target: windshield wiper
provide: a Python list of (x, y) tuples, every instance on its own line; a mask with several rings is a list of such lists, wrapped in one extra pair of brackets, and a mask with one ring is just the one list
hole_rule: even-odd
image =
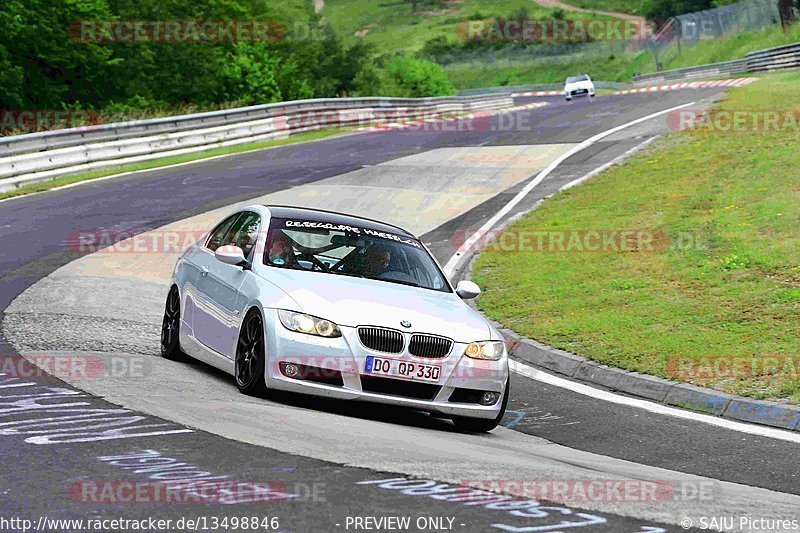
[(399, 280), (390, 278), (370, 277), (355, 272), (335, 271), (329, 271), (329, 273), (333, 274), (360, 278), (401, 284), (414, 287), (422, 287), (419, 283), (411, 281)]
[(352, 272), (339, 271), (335, 271), (331, 270), (330, 273), (340, 275), (348, 276), (353, 277), (365, 278), (367, 277), (363, 275), (358, 273)]
[(418, 287), (422, 286), (419, 283), (410, 281), (399, 280), (395, 279), (375, 278), (369, 278), (372, 279), (376, 279), (382, 281), (386, 281), (388, 282), (401, 284), (414, 287)]

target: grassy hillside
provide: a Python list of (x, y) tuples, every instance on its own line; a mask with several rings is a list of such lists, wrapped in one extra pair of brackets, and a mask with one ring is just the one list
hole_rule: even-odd
[(582, 8), (613, 12), (633, 14), (634, 15), (643, 15), (645, 2), (642, 0), (563, 0), (564, 3)]
[[(428, 40), (442, 36), (452, 40), (458, 39), (458, 24), (470, 19), (513, 18), (551, 18), (553, 10), (542, 7), (532, 0), (466, 0), (445, 2), (441, 8), (433, 8), (423, 4), (417, 13), (412, 13), (411, 5), (400, 0), (388, 2), (376, 2), (372, 0), (327, 0), (322, 14), (341, 35), (349, 39), (362, 38), (365, 42), (373, 44), (379, 52), (392, 52), (401, 50), (418, 51)], [(567, 19), (580, 19), (597, 16), (591, 14), (565, 13)]]
[(266, 5), (270, 17), (285, 23), (302, 22), (308, 21), (313, 12), (313, 8), (311, 4), (308, 0), (284, 0), (280, 2), (271, 2)]
[(649, 58), (644, 54), (609, 53), (600, 55), (592, 54), (578, 54), (571, 56), (566, 61), (564, 55), (550, 58), (538, 58), (527, 61), (498, 61), (492, 64), (478, 61), (447, 65), (445, 69), (453, 84), (459, 89), (464, 89), (536, 83), (562, 83), (567, 76), (579, 73), (589, 73), (595, 80), (614, 81), (629, 81), (634, 72), (644, 72)]
[[(602, 45), (598, 45), (598, 52), (594, 54), (575, 54), (565, 61), (563, 56), (555, 58), (534, 58), (530, 60), (513, 62), (501, 61), (491, 64), (477, 62), (448, 65), (446, 71), (456, 87), (462, 89), (519, 84), (561, 82), (566, 76), (579, 72), (587, 72), (596, 79), (610, 81), (630, 81), (634, 72), (647, 73), (656, 71), (654, 57), (651, 52), (633, 53), (620, 53), (609, 46), (605, 51)], [(778, 26), (755, 32), (750, 32), (715, 40), (706, 41), (691, 47), (672, 45), (660, 52), (664, 70), (743, 58), (746, 53), (779, 45), (800, 41), (800, 22), (785, 32)]]

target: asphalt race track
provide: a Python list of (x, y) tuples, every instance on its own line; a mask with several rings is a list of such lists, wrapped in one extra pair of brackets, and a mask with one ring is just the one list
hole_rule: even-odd
[[(572, 146), (602, 131), (690, 102), (709, 102), (720, 88), (575, 100), (550, 99), (546, 107), (499, 116), (467, 132), (436, 129), (361, 133), (107, 179), (0, 203), (2, 343), (0, 375), (0, 447), (4, 461), (0, 487), (2, 517), (27, 519), (40, 530), (80, 530), (82, 526), (51, 523), (59, 519), (157, 518), (174, 521), (163, 529), (186, 530), (204, 529), (176, 522), (182, 518), (275, 517), (274, 531), (377, 531), (356, 525), (355, 517), (409, 517), (408, 531), (680, 531), (685, 517), (738, 516), (790, 518), (800, 505), (796, 441), (772, 439), (603, 402), (514, 374), (505, 427), (483, 436), (457, 434), (450, 422), (414, 412), (272, 394), (263, 399), (239, 396), (231, 379), (203, 364), (176, 364), (156, 357), (161, 308), (166, 291), (162, 279), (175, 257), (93, 254), (75, 247), (75, 234), (100, 231), (142, 234), (166, 227), (205, 229), (199, 221), (215, 220), (233, 205), (255, 199), (326, 207), (388, 220), (420, 234), (442, 264), (452, 256), (459, 238), (491, 217), (539, 171)], [(508, 215), (522, 213), (563, 186), (669, 129), (663, 116), (618, 132), (567, 160)], [(525, 480), (583, 486), (591, 482), (648, 481), (667, 488), (650, 501), (610, 497), (536, 506), (516, 496)], [(214, 481), (259, 489), (230, 492), (226, 501), (215, 498), (131, 503), (104, 496), (97, 488), (131, 482), (156, 484), (171, 480)], [(53, 353), (80, 354), (104, 368), (125, 364), (120, 374), (64, 382), (35, 370), (27, 360), (46, 360)], [(498, 497), (460, 492), (460, 482), (513, 494)]]

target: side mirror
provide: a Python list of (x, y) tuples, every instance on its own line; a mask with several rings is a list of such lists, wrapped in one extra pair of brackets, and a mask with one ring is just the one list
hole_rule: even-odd
[(241, 248), (233, 245), (227, 245), (218, 248), (215, 252), (215, 258), (223, 263), (231, 265), (244, 267), (248, 265), (248, 263)]
[(463, 280), (458, 283), (455, 293), (462, 299), (467, 300), (477, 298), (481, 294), (481, 290), (479, 286), (471, 281)]

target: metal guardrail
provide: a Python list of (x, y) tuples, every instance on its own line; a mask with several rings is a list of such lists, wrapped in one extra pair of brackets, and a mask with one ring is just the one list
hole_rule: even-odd
[(747, 63), (748, 72), (761, 72), (786, 69), (793, 69), (800, 68), (800, 43), (794, 43), (747, 54), (744, 59)]
[(358, 126), (446, 114), (509, 107), (514, 103), (509, 95), (479, 95), (468, 97), (449, 97), (414, 99), (404, 98), (365, 98), (304, 100), (179, 116), (29, 134), (0, 138), (0, 191), (64, 175), (139, 162), (156, 158), (202, 151), (213, 148), (289, 136), (297, 133), (331, 127)]
[(712, 77), (728, 76), (788, 69), (800, 69), (800, 43), (794, 43), (747, 54), (744, 59), (726, 62), (658, 72), (634, 77), (634, 85), (638, 86), (650, 83), (665, 81), (691, 80), (703, 77)]
[(162, 118), (115, 123), (64, 130), (43, 132), (5, 137), (0, 137), (0, 157), (33, 151), (38, 151), (82, 144), (87, 142), (110, 141), (135, 137), (147, 134), (184, 131), (204, 127), (210, 127), (272, 117), (297, 112), (320, 112), (335, 110), (366, 108), (385, 109), (407, 106), (416, 107), (439, 104), (456, 103), (469, 103), (462, 98), (455, 97), (425, 98), (421, 99), (407, 98), (377, 98), (339, 99), (317, 99), (293, 101)]
[(459, 91), (459, 96), (500, 95), (508, 95), (520, 92), (554, 90), (563, 89), (563, 84), (528, 84), (530, 85), (507, 86), (474, 89), (470, 89)]
[(668, 81), (690, 81), (703, 78), (714, 77), (739, 75), (747, 72), (747, 62), (743, 60), (732, 61), (670, 70), (649, 74), (634, 77), (634, 85), (641, 86), (646, 84), (663, 82)]

